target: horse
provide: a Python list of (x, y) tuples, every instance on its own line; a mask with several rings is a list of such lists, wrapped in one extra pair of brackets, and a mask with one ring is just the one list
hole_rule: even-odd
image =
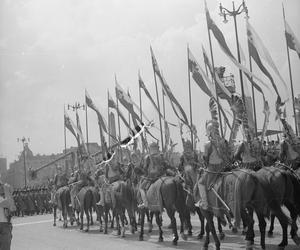
[(92, 209), (94, 205), (94, 196), (93, 192), (91, 188), (87, 186), (83, 187), (82, 187), (77, 195), (76, 203), (77, 202), (78, 202), (80, 214), (80, 230), (83, 230), (83, 221), (84, 213), (86, 216), (87, 224), (87, 228), (83, 231), (87, 232), (89, 231), (90, 220), (91, 221), (91, 225), (93, 225), (92, 210)]
[[(208, 188), (208, 196), (210, 203), (214, 209), (206, 209), (200, 208), (203, 215), (206, 218), (207, 222), (205, 229), (206, 233), (205, 241), (203, 245), (203, 249), (207, 250), (210, 240), (209, 234), (212, 233), (215, 242), (216, 250), (220, 250), (220, 242), (215, 229), (213, 219), (215, 213), (220, 209), (222, 214), (229, 215), (235, 219), (238, 226), (242, 218), (248, 228), (245, 239), (246, 241), (247, 249), (253, 249), (254, 237), (254, 232), (253, 227), (254, 223), (253, 216), (253, 211), (256, 212), (259, 222), (259, 228), (262, 237), (260, 243), (262, 249), (265, 249), (265, 230), (266, 224), (264, 219), (265, 215), (264, 210), (265, 200), (262, 195), (262, 191), (257, 179), (253, 171), (241, 169), (236, 169), (229, 172), (215, 173), (210, 174), (217, 174), (220, 176), (216, 181), (213, 186)], [(214, 193), (218, 191), (218, 194)]]
[[(172, 240), (173, 245), (177, 245), (178, 239), (179, 239), (177, 229), (175, 214), (176, 210), (179, 214), (181, 224), (180, 229), (180, 233), (183, 239), (186, 239), (186, 235), (184, 233), (184, 226), (186, 211), (184, 196), (184, 191), (182, 186), (178, 179), (174, 177), (170, 176), (163, 176), (150, 185), (150, 190), (151, 187), (159, 189), (158, 191), (161, 196), (162, 204), (162, 208), (156, 209), (152, 208), (149, 208), (150, 211), (154, 213), (159, 230), (159, 242), (163, 241), (162, 221), (161, 214), (161, 209), (165, 208), (169, 218), (170, 218), (173, 235), (173, 242)], [(139, 238), (141, 240), (143, 240), (144, 228), (144, 219), (146, 210), (144, 207), (141, 211), (141, 228)], [(142, 201), (140, 195), (137, 196), (138, 201)], [(152, 198), (147, 195), (147, 199)]]
[[(273, 232), (275, 215), (279, 221), (282, 228), (282, 242), (277, 246), (281, 249), (284, 249), (288, 242), (287, 239), (287, 230), (288, 224), (291, 224), (291, 229), (290, 233), (291, 237), (298, 246), (300, 244), (300, 240), (297, 234), (298, 228), (296, 222), (297, 218), (300, 214), (300, 199), (299, 195), (300, 189), (300, 181), (297, 175), (294, 170), (290, 169), (286, 165), (278, 163), (274, 166), (270, 167), (266, 167), (257, 172), (258, 178), (264, 188), (263, 190), (268, 202), (268, 206), (270, 207), (271, 211), (271, 223), (270, 228), (268, 232), (268, 236), (272, 236)], [(291, 219), (284, 214), (281, 208), (281, 205), (285, 205), (289, 211)]]
[[(201, 212), (199, 206), (195, 206), (195, 199), (197, 199), (195, 196), (195, 187), (200, 176), (202, 175), (203, 171), (197, 171), (194, 167), (189, 164), (188, 164), (184, 166), (183, 167), (182, 176), (184, 183), (184, 189), (186, 198), (185, 199), (187, 207), (189, 211), (186, 216), (186, 221), (188, 229), (188, 235), (191, 236), (192, 234), (192, 227), (190, 217), (190, 212), (194, 213), (196, 212), (199, 218), (200, 222), (200, 231), (198, 235), (197, 236), (198, 239), (202, 239), (204, 234), (205, 234), (205, 219)], [(223, 240), (225, 236), (224, 231), (223, 233), (221, 222), (219, 218), (217, 218), (219, 235), (220, 239)], [(229, 220), (230, 224), (232, 223)]]

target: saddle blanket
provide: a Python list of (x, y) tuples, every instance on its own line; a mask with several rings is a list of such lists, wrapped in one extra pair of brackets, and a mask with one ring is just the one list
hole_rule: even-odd
[(163, 210), (163, 203), (160, 190), (163, 182), (163, 178), (160, 178), (157, 180), (152, 184), (150, 186), (146, 194), (148, 203), (148, 207), (150, 211), (157, 212), (162, 212)]

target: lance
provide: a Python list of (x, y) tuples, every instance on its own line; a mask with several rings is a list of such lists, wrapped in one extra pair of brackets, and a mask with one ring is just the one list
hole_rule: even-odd
[(233, 218), (234, 217), (232, 212), (230, 208), (229, 207), (225, 202), (220, 196), (214, 188), (214, 186), (213, 188), (214, 184), (211, 184), (208, 189), (209, 191), (211, 190), (216, 196), (228, 212), (230, 216), (231, 217)]

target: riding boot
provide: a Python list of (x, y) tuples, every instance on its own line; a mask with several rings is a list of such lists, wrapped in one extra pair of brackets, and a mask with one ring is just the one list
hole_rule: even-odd
[(145, 190), (140, 188), (140, 190), (139, 188), (142, 200), (143, 203), (138, 206), (140, 208), (148, 207), (148, 203)]
[(208, 210), (208, 203), (207, 190), (205, 185), (199, 183), (198, 185), (200, 197), (199, 206), (204, 210)]
[(96, 203), (96, 205), (104, 206), (104, 201), (105, 203), (104, 197), (104, 193), (105, 193), (103, 189), (103, 188), (104, 187), (100, 188), (99, 192), (100, 196), (100, 198), (99, 202)]

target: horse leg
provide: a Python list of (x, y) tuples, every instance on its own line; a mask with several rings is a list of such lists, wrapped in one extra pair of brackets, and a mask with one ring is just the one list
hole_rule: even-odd
[(192, 236), (193, 233), (192, 230), (191, 217), (189, 211), (187, 211), (186, 216), (186, 224), (188, 231), (188, 236)]
[(139, 213), (140, 219), (139, 218), (140, 224), (140, 231), (139, 240), (142, 241), (143, 241), (144, 229), (144, 222), (146, 210), (146, 208), (142, 208)]
[(104, 214), (104, 224), (105, 222), (104, 234), (107, 234), (108, 232), (108, 221), (109, 209), (105, 204), (104, 209), (105, 209)]
[[(156, 212), (155, 214), (156, 222), (157, 225), (159, 229), (159, 242), (163, 242), (163, 236), (162, 225), (162, 221), (160, 216), (160, 212)], [(153, 215), (154, 213), (152, 213), (152, 217), (153, 219)]]
[(208, 248), (210, 241), (210, 232), (208, 223), (208, 219), (205, 226), (206, 237), (205, 235), (205, 240), (203, 246), (203, 250), (208, 250)]
[[(56, 221), (57, 211), (55, 210), (57, 210), (56, 206), (53, 206), (53, 213), (54, 221), (53, 226), (56, 226)], [(23, 216), (22, 215), (22, 217), (23, 217)]]
[(294, 205), (289, 202), (284, 203), (290, 212), (290, 215), (292, 220), (291, 229), (290, 233), (291, 237), (296, 244), (297, 245), (299, 245), (300, 243), (300, 239), (298, 235), (297, 234), (298, 229), (297, 224), (297, 211)]
[(275, 214), (271, 213), (270, 227), (268, 233), (268, 237), (272, 237), (273, 235), (274, 226)]
[(251, 208), (248, 208), (248, 214), (245, 209), (242, 210), (242, 214), (245, 214), (241, 217), (244, 217), (244, 224), (247, 228), (245, 240), (246, 240), (246, 249), (251, 250), (253, 249), (254, 239), (255, 236), (253, 226), (254, 228), (253, 211)]
[(218, 228), (220, 240), (223, 240), (225, 237), (225, 233), (223, 232), (220, 218), (217, 218)]
[(83, 230), (83, 220), (84, 212), (83, 208), (81, 208), (80, 215), (80, 230)]
[(177, 224), (176, 225), (175, 211), (171, 209), (169, 209), (168, 208), (167, 213), (171, 221), (172, 228), (173, 234), (173, 245), (177, 245), (178, 239)]
[(257, 213), (257, 217), (259, 222), (259, 228), (261, 236), (260, 239), (260, 244), (262, 249), (265, 249), (265, 239), (266, 223), (264, 217), (262, 213)]
[(199, 207), (196, 207), (196, 211), (198, 215), (200, 221), (201, 227), (199, 234), (198, 233), (197, 239), (202, 239), (204, 234), (205, 226), (204, 220), (204, 216), (203, 216)]
[(209, 239), (209, 233), (211, 232), (213, 236), (215, 242), (216, 250), (220, 250), (220, 242), (216, 233), (216, 232), (213, 220), (213, 213), (205, 210), (201, 210), (203, 211), (203, 214), (207, 220), (206, 229), (206, 238), (203, 249), (206, 250), (208, 249)]
[(274, 215), (276, 215), (279, 221), (282, 228), (282, 240), (278, 246), (280, 249), (284, 249), (285, 246), (287, 246), (288, 242), (287, 232), (288, 222), (285, 215), (283, 213), (281, 209)]
[(89, 231), (90, 217), (89, 212), (89, 208), (87, 208), (86, 207), (85, 212), (87, 223), (87, 229), (86, 227), (85, 232), (88, 232)]
[(125, 223), (126, 219), (125, 210), (123, 213), (123, 210), (120, 216), (121, 224), (121, 237), (124, 238), (125, 236)]
[(185, 220), (185, 217), (187, 217), (189, 217), (190, 220), (190, 214), (189, 212), (186, 213), (186, 216), (185, 215), (183, 212), (181, 212), (179, 213), (180, 221), (180, 234), (182, 239), (186, 241), (187, 239), (187, 237), (185, 233), (184, 232), (185, 221), (187, 221), (188, 221), (188, 218)]
[(120, 220), (119, 216), (119, 212), (116, 212), (115, 215), (116, 222), (117, 228), (117, 235), (121, 235), (120, 223), (119, 218)]

